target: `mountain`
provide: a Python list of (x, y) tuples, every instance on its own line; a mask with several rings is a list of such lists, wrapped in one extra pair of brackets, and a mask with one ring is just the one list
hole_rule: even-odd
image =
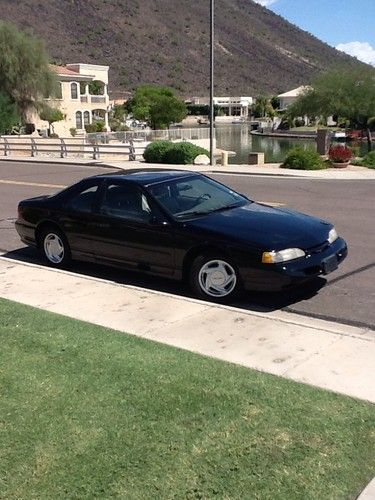
[[(183, 97), (208, 95), (209, 61), (209, 0), (25, 0), (18, 2), (11, 0), (0, 0), (0, 18), (17, 24), (21, 29), (30, 29), (44, 40), (53, 62), (60, 64), (79, 62), (110, 65), (110, 86), (114, 95), (119, 96), (143, 83), (163, 84), (173, 86)], [(215, 61), (216, 95), (240, 95), (277, 94), (310, 82), (311, 78), (330, 66), (340, 64), (361, 64), (354, 59), (338, 51), (251, 0), (215, 0)]]

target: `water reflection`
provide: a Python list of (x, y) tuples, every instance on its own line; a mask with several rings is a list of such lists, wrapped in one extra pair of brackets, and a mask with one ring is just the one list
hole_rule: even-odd
[(290, 148), (298, 145), (304, 148), (315, 148), (315, 139), (296, 139), (254, 136), (250, 134), (248, 125), (235, 124), (227, 125), (216, 124), (216, 129), (217, 147), (223, 149), (236, 152), (236, 157), (230, 157), (229, 163), (239, 164), (248, 162), (248, 154), (251, 152), (265, 152), (265, 162), (282, 162)]

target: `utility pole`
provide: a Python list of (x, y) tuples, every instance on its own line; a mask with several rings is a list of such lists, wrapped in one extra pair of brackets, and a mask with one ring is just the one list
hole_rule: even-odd
[(215, 162), (214, 151), (214, 0), (210, 0), (210, 165), (214, 166)]

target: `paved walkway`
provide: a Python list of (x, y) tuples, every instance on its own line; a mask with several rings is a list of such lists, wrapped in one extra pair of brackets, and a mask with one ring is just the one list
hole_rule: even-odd
[(375, 331), (323, 321), (280, 311), (265, 314), (212, 304), (197, 300), (115, 283), (108, 281), (12, 260), (0, 256), (0, 297), (118, 330), (255, 369), (366, 400), (375, 403)]
[(280, 168), (280, 163), (268, 163), (262, 166), (241, 164), (239, 165), (229, 165), (225, 167), (218, 164), (214, 167), (208, 166), (180, 165), (150, 164), (140, 161), (106, 160), (97, 160), (77, 158), (59, 158), (38, 156), (36, 157), (21, 157), (14, 156), (10, 157), (3, 157), (2, 161), (19, 161), (42, 163), (52, 163), (61, 164), (112, 167), (123, 170), (146, 169), (164, 169), (185, 170), (208, 173), (240, 175), (254, 175), (321, 179), (364, 180), (375, 180), (375, 169), (369, 169), (364, 167), (350, 166), (345, 169), (336, 169), (332, 168), (324, 170), (310, 171), (283, 169)]

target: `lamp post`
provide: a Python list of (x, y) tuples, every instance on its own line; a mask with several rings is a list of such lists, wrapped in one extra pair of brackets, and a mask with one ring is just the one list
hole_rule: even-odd
[(210, 0), (210, 165), (214, 166), (215, 162), (214, 151), (214, 0)]

